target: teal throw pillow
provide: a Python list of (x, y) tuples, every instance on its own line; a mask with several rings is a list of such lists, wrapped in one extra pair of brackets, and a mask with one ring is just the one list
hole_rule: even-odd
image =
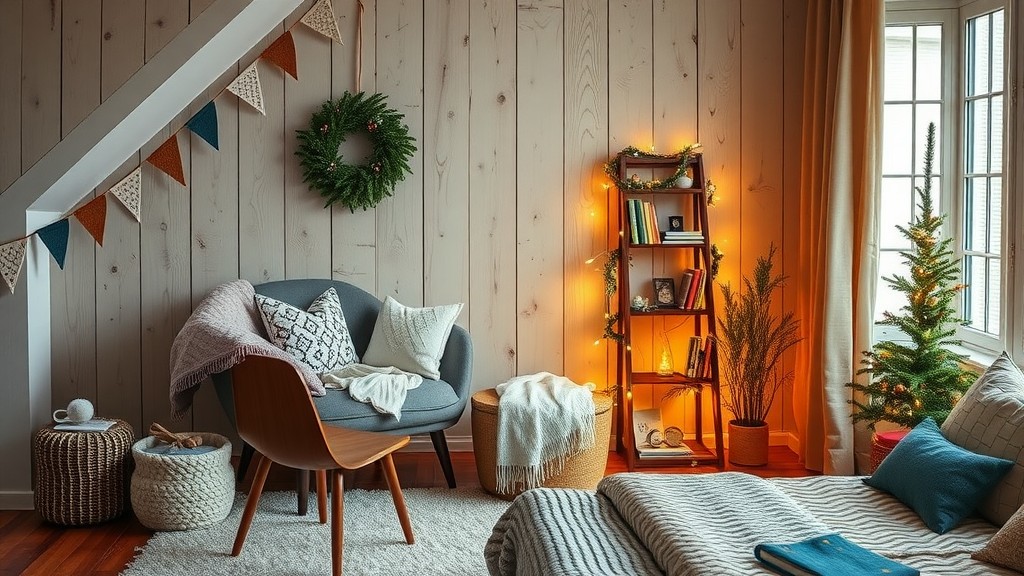
[(863, 480), (866, 484), (890, 493), (915, 511), (932, 531), (942, 534), (952, 529), (980, 503), (1015, 463), (1009, 460), (974, 453), (953, 444), (944, 437), (933, 419), (927, 418), (913, 429), (882, 462), (872, 476)]

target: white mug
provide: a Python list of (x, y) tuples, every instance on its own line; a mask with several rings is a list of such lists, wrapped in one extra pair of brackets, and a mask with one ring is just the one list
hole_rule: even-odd
[[(89, 400), (80, 398), (71, 401), (66, 409), (59, 409), (53, 412), (53, 418), (56, 423), (82, 423), (90, 421), (94, 415), (94, 406)], [(63, 416), (59, 415), (63, 412)]]

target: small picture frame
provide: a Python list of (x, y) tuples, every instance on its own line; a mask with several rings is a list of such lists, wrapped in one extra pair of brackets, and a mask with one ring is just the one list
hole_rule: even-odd
[(684, 221), (683, 216), (679, 215), (669, 216), (668, 223), (668, 231), (675, 232), (679, 232), (683, 231)]
[(675, 286), (673, 278), (653, 278), (652, 282), (654, 290), (654, 302), (657, 307), (662, 308), (670, 308), (676, 306)]

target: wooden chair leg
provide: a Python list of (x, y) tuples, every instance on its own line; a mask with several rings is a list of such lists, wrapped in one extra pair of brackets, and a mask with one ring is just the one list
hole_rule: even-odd
[(310, 476), (309, 470), (296, 470), (297, 510), (298, 516), (306, 516), (308, 509), (309, 484)]
[(316, 483), (318, 506), (319, 518), (320, 524), (326, 524), (327, 520), (328, 505), (327, 501), (328, 497), (327, 490), (327, 470), (316, 470)]
[(272, 463), (270, 459), (260, 454), (260, 458), (253, 484), (248, 495), (246, 504), (231, 553), (232, 556), (238, 556), (242, 549), (253, 518), (255, 514), (262, 491)]
[(332, 484), (332, 522), (331, 531), (332, 553), (332, 566), (333, 576), (341, 576), (342, 572), (343, 558), (343, 529), (344, 525), (343, 478), (340, 470), (331, 470)]
[(387, 454), (380, 461), (385, 473), (386, 481), (391, 492), (394, 503), (407, 544), (414, 544), (414, 536), (400, 484), (391, 454)]

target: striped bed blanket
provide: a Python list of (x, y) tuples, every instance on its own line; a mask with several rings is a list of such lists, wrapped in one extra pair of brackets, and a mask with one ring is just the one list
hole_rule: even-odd
[(739, 472), (697, 475), (616, 474), (603, 479), (597, 491), (538, 489), (522, 494), (499, 520), (483, 552), (492, 576), (587, 575), (725, 575), (772, 574), (753, 557), (755, 545), (770, 542), (795, 542), (836, 531), (856, 544), (930, 574), (1016, 574), (970, 559), (970, 553), (980, 548), (997, 529), (981, 519), (969, 519), (948, 534), (931, 533), (914, 512), (889, 495), (870, 488), (855, 477), (819, 477), (765, 480)]

